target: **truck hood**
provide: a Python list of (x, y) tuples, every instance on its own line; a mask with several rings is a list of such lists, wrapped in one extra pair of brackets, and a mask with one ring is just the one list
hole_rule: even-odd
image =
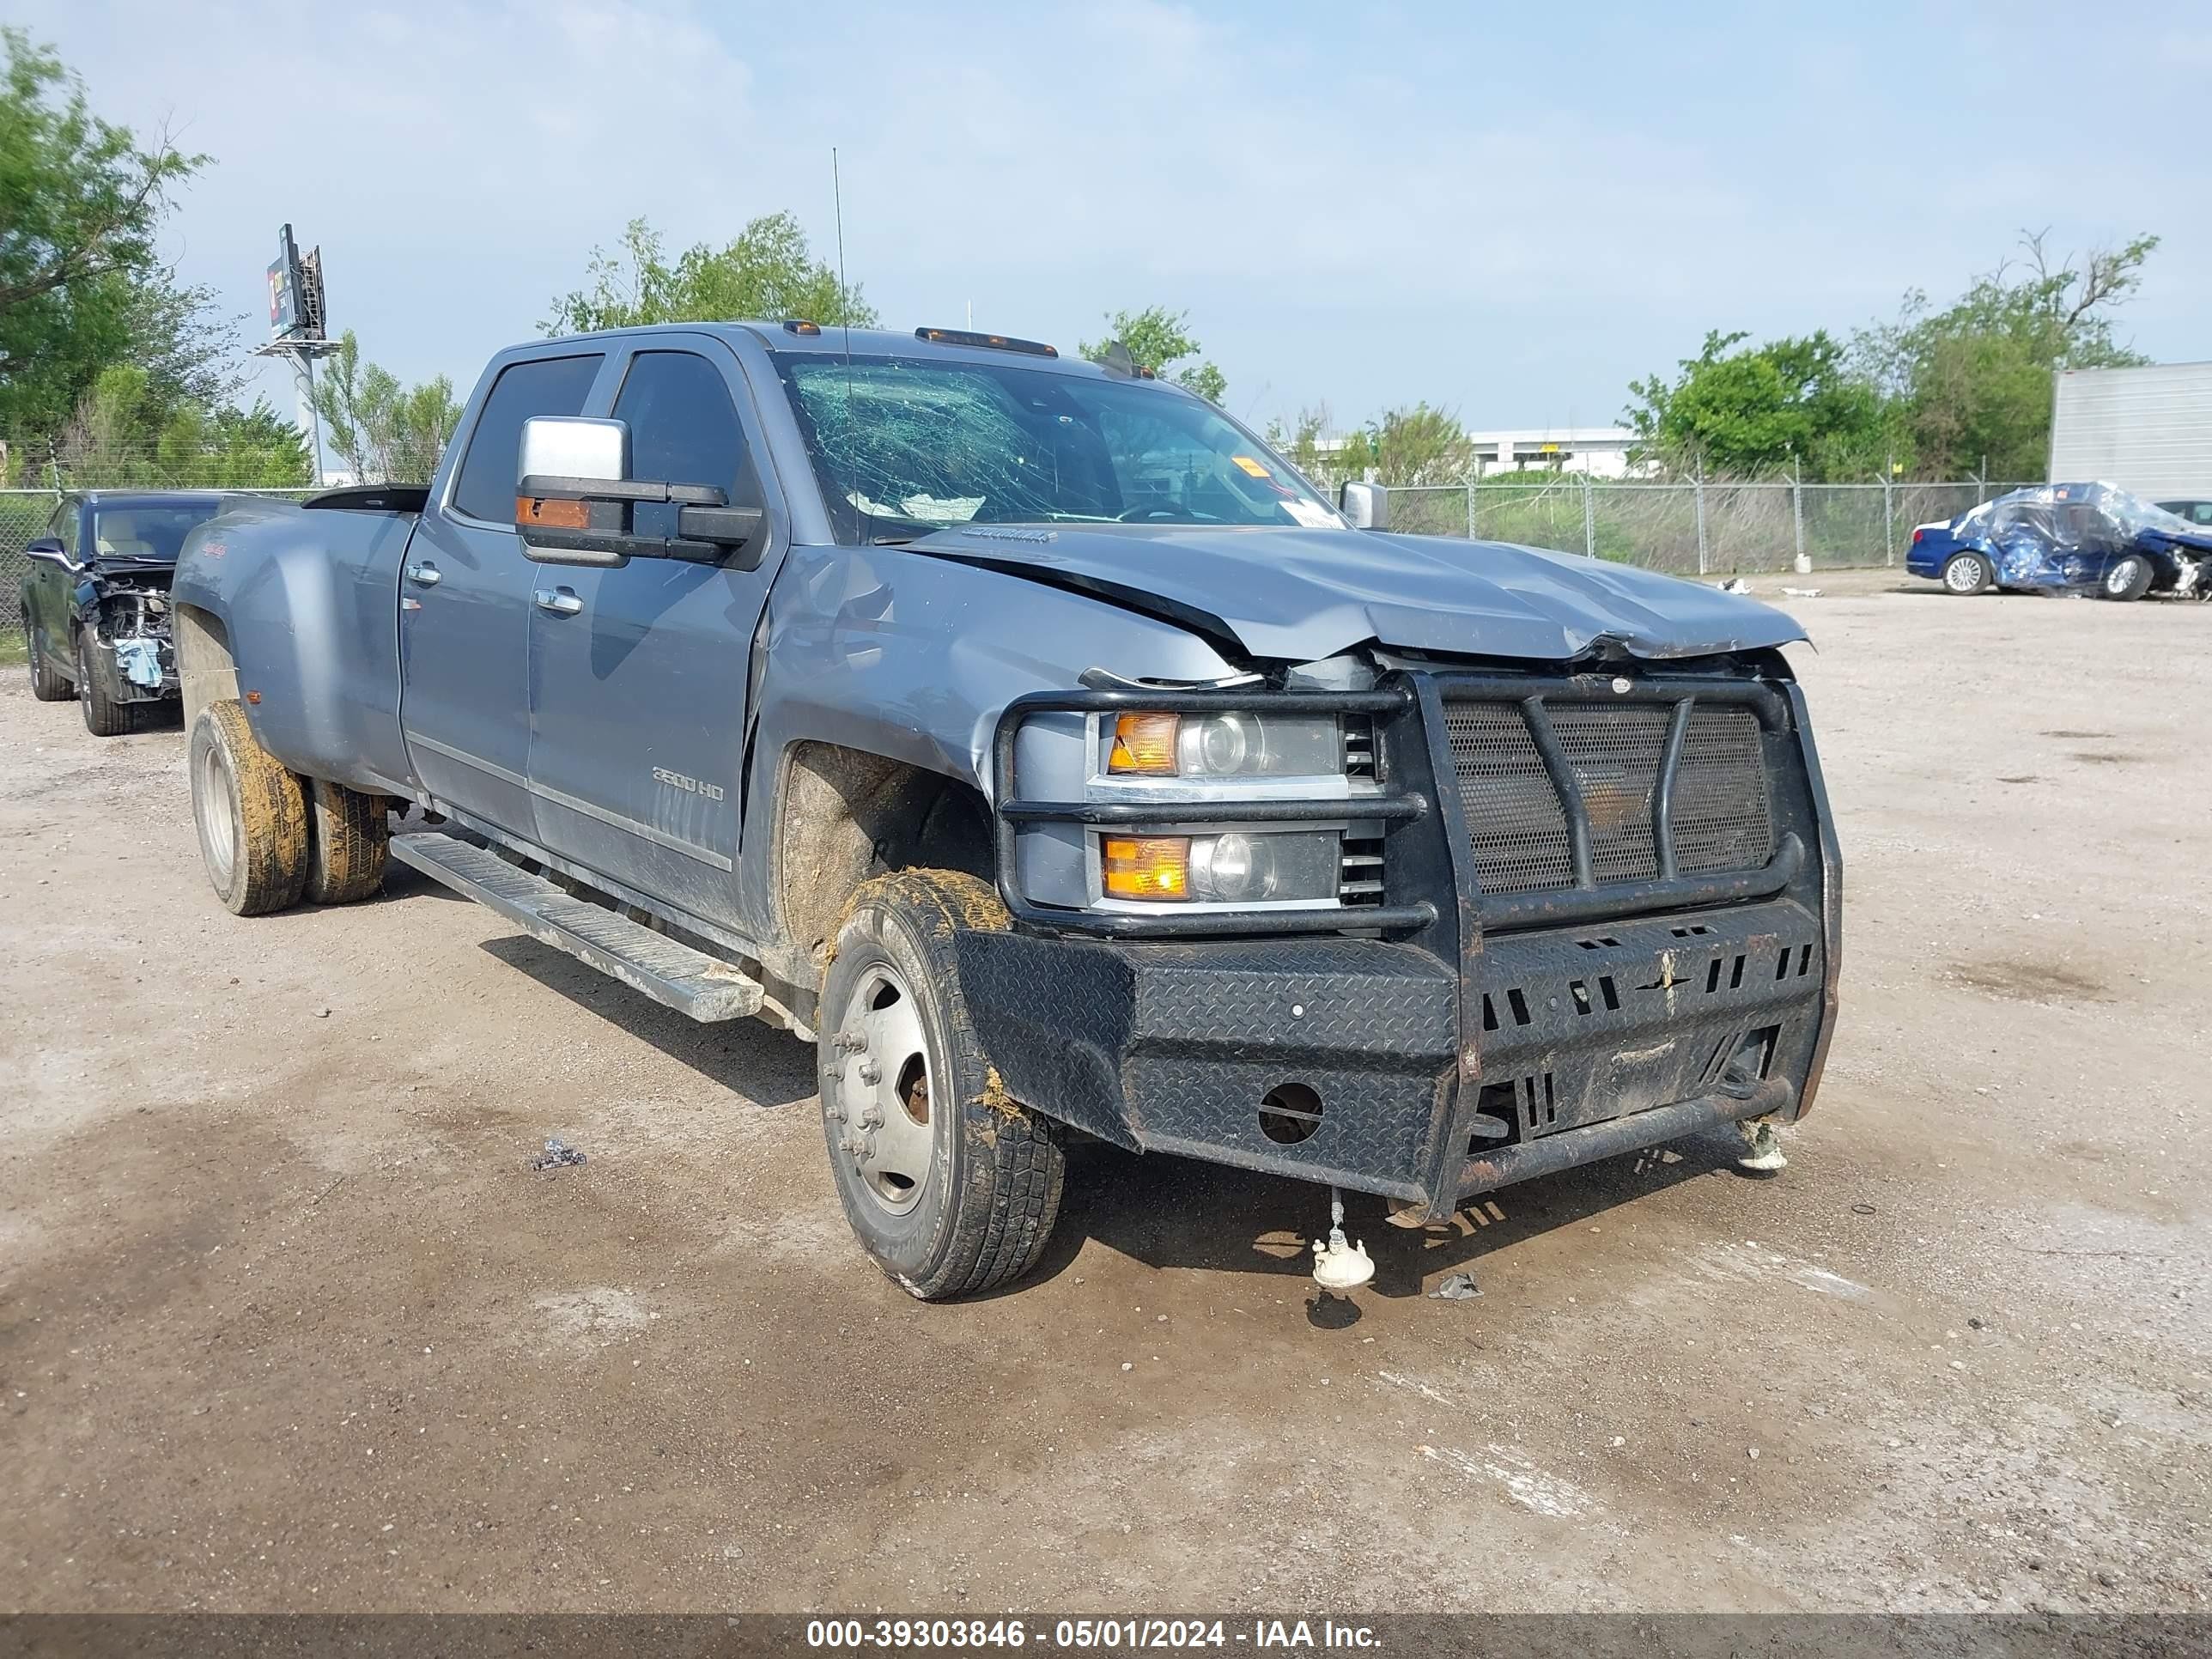
[(1703, 585), (1624, 565), (1511, 544), (1348, 530), (1134, 526), (1030, 527), (977, 526), (939, 532), (911, 544), (908, 550), (981, 566), (1088, 592), (1235, 642), (1250, 658), (1301, 662), (1326, 659), (1366, 642), (1418, 652), (1563, 661), (1608, 645), (1635, 657), (1665, 659), (1777, 646), (1807, 637), (1794, 618), (1771, 607)]

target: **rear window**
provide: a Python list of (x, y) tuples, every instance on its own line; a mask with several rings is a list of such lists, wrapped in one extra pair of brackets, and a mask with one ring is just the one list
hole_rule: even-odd
[(605, 357), (596, 354), (519, 362), (501, 371), (488, 396), (464, 459), (452, 499), (455, 509), (471, 517), (498, 524), (513, 524), (521, 430), (525, 420), (539, 416), (580, 416)]

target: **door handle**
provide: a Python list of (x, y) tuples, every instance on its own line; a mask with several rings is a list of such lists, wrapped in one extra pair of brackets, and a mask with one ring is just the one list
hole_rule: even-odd
[(424, 562), (407, 566), (404, 573), (410, 580), (420, 585), (428, 586), (437, 585), (441, 579), (441, 574), (434, 563)]
[(574, 593), (566, 590), (540, 590), (533, 592), (533, 600), (539, 608), (558, 615), (574, 615), (583, 608), (583, 601)]

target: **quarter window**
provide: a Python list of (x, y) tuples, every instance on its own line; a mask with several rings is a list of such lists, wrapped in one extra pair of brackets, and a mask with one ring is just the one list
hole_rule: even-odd
[(487, 398), (469, 445), (452, 499), (455, 509), (473, 518), (501, 524), (513, 524), (521, 431), (524, 421), (538, 416), (576, 416), (581, 413), (605, 356), (594, 355), (517, 362), (501, 371)]

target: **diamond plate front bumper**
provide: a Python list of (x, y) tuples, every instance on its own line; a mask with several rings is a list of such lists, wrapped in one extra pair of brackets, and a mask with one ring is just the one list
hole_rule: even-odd
[[(1436, 808), (1394, 823), (1385, 855), (1388, 911), (1340, 920), (1380, 933), (1200, 939), (1095, 938), (1014, 907), (1017, 931), (961, 936), (961, 984), (988, 1054), (1015, 1099), (1130, 1150), (1167, 1152), (1410, 1200), (1440, 1218), (1474, 1194), (1750, 1116), (1799, 1117), (1812, 1103), (1833, 1026), (1840, 957), (1840, 857), (1800, 693), (1792, 683), (1697, 680), (1698, 696), (1759, 706), (1774, 787), (1778, 854), (1762, 872), (1526, 894), (1484, 895), (1469, 855), (1469, 829), (1444, 742), (1444, 696), (1468, 677), (1409, 675), (1403, 714), (1381, 725), (1386, 775), (1394, 787)], [(1289, 1088), (1312, 1109), (1289, 1123), (1268, 1097)], [(1620, 695), (1666, 696), (1656, 675)]]

